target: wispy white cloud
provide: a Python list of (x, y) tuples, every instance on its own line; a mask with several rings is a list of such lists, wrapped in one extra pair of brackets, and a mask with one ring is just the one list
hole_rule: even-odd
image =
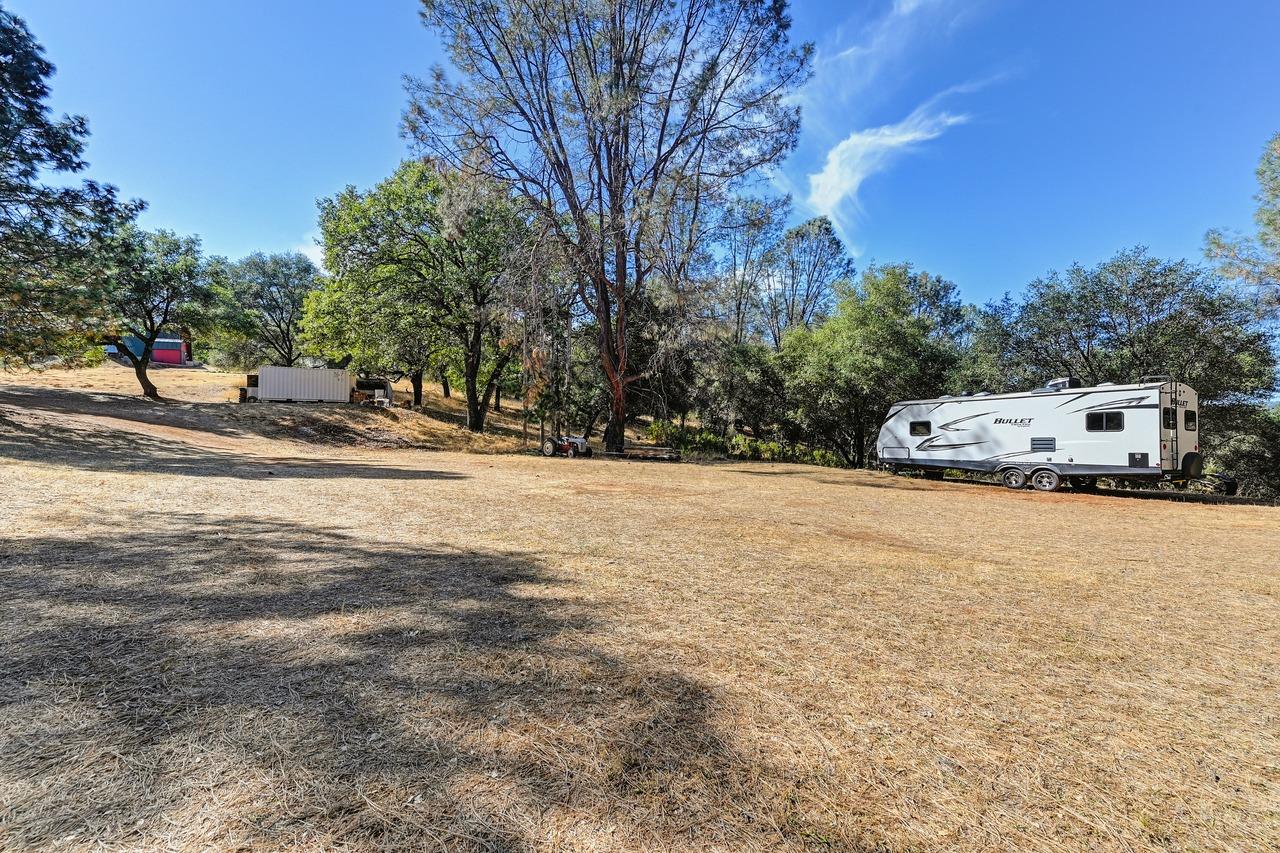
[(909, 75), (909, 63), (925, 46), (947, 38), (963, 18), (971, 14), (975, 3), (961, 0), (895, 0), (880, 16), (855, 27), (838, 28), (826, 47), (819, 47), (813, 79), (797, 97), (805, 116), (807, 141), (802, 142), (802, 155), (807, 169), (807, 195), (802, 189), (803, 181), (784, 177), (781, 183), (815, 212), (830, 217), (846, 240), (852, 240), (854, 220), (862, 211), (857, 194), (867, 178), (891, 168), (902, 156), (970, 119), (969, 114), (944, 107), (944, 99), (978, 90), (997, 78), (993, 78), (951, 87), (919, 104), (901, 120), (885, 124), (867, 124), (862, 119), (873, 109), (882, 113), (886, 97)]
[(303, 237), (303, 241), (293, 247), (293, 251), (300, 253), (308, 257), (320, 272), (325, 272), (323, 247), (319, 243), (319, 231), (312, 231)]
[(849, 104), (857, 105), (877, 96), (879, 87), (873, 85), (911, 56), (913, 46), (918, 46), (928, 30), (947, 29), (963, 12), (964, 6), (953, 0), (896, 0), (884, 14), (857, 27), (837, 26), (828, 44), (818, 46), (813, 78), (797, 96), (808, 119), (815, 119), (824, 126), (829, 119), (846, 115)]
[(858, 192), (864, 181), (871, 175), (885, 170), (900, 156), (921, 143), (941, 136), (948, 128), (966, 122), (969, 116), (938, 109), (936, 98), (924, 103), (900, 122), (854, 131), (828, 151), (822, 170), (809, 175), (808, 203), (816, 212), (829, 216), (846, 235), (849, 231), (848, 210), (859, 211)]
[(970, 121), (970, 114), (950, 112), (942, 106), (944, 101), (953, 96), (972, 93), (1004, 78), (1000, 74), (950, 87), (925, 101), (899, 122), (853, 131), (828, 151), (821, 171), (808, 175), (809, 189), (806, 201), (814, 210), (831, 218), (846, 236), (851, 232), (850, 213), (861, 213), (857, 194), (863, 182), (872, 175), (887, 170), (897, 159), (922, 143), (938, 138), (948, 129)]

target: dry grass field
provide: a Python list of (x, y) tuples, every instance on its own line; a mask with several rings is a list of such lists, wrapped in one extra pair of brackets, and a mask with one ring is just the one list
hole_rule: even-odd
[[(86, 373), (10, 378), (0, 392), (0, 848), (32, 849), (316, 849), (1025, 851), (1280, 850), (1280, 510), (1040, 493), (785, 465), (670, 465), (452, 452), (455, 425), (361, 411), (221, 405), (226, 386), (199, 372), (157, 374), (171, 404), (143, 403), (110, 367)], [(516, 438), (502, 435), (476, 450), (509, 450)], [(348, 429), (315, 441), (318, 422)]]

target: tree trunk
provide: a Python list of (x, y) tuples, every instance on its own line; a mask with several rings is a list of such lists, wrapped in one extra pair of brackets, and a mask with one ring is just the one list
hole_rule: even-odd
[[(485, 385), (484, 391), (479, 402), (478, 413), (478, 420), (480, 427), (477, 431), (483, 431), (490, 405), (491, 400), (496, 399), (500, 380), (503, 373), (511, 358), (511, 351), (498, 353), (496, 362)], [(493, 410), (497, 410), (496, 404)]]
[(159, 400), (160, 396), (156, 387), (146, 374), (151, 354), (151, 345), (146, 345), (140, 358), (132, 358), (135, 375), (142, 389), (144, 396), (151, 399)]
[(478, 384), (479, 358), (469, 353), (465, 356), (464, 373), (464, 388), (467, 406), (467, 418), (466, 425), (468, 429), (474, 432), (482, 432), (484, 427), (484, 420), (480, 405), (480, 396)]
[(439, 379), (441, 384), (443, 397), (446, 399), (451, 399), (451, 389), (446, 368), (442, 365), (439, 369)]
[(606, 451), (612, 453), (623, 453), (625, 449), (625, 426), (626, 414), (625, 391), (621, 389), (611, 397), (610, 406), (610, 417), (605, 429), (604, 436)]
[(495, 386), (494, 393), (493, 411), (498, 412), (502, 412), (501, 403), (501, 391), (500, 386)]
[(423, 390), (423, 379), (424, 371), (420, 369), (411, 373), (409, 377), (412, 389), (412, 405), (417, 408), (422, 406)]
[(481, 405), (479, 382), (479, 374), (483, 353), (483, 330), (478, 324), (471, 324), (458, 329), (458, 333), (464, 347), (463, 358), (464, 390), (467, 408), (466, 427), (473, 432), (484, 432), (484, 415)]
[(604, 347), (602, 354), (602, 362), (609, 385), (610, 397), (609, 419), (604, 432), (605, 450), (611, 453), (622, 453), (625, 448), (626, 392), (625, 378), (615, 365), (612, 347)]
[[(610, 400), (610, 417), (604, 433), (605, 451), (612, 453), (623, 453), (625, 436), (627, 371), (626, 286), (620, 278), (613, 283), (601, 276), (595, 276), (593, 283), (596, 303), (594, 313), (597, 319), (599, 352), (602, 369), (609, 386)], [(615, 248), (615, 276), (625, 276), (626, 265), (626, 246), (620, 243)], [(616, 305), (613, 296), (617, 295)]]

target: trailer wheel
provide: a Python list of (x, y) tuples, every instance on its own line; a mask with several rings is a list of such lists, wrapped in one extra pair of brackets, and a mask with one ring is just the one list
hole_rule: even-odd
[(1026, 474), (1023, 470), (1016, 468), (1008, 468), (1001, 475), (1001, 481), (1005, 487), (1016, 490), (1022, 489), (1026, 486), (1027, 480)]
[(1031, 479), (1033, 487), (1037, 490), (1047, 492), (1052, 492), (1057, 490), (1061, 484), (1061, 478), (1056, 472), (1049, 469), (1040, 469), (1034, 473)]
[(1068, 479), (1070, 485), (1073, 490), (1083, 492), (1092, 492), (1097, 490), (1097, 479), (1092, 477), (1073, 476)]
[(546, 457), (551, 457), (555, 455), (556, 445), (553, 439), (547, 438), (549, 439), (544, 440), (541, 446), (542, 455)]
[(1189, 479), (1195, 479), (1203, 476), (1204, 468), (1204, 460), (1202, 454), (1195, 452), (1190, 452), (1185, 454), (1182, 461), (1181, 469), (1182, 475)]

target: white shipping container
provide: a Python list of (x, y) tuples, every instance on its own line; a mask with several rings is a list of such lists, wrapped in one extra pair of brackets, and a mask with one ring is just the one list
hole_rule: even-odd
[(321, 369), (262, 366), (258, 373), (257, 400), (268, 401), (322, 402), (349, 402), (354, 382), (349, 372), (344, 369)]

